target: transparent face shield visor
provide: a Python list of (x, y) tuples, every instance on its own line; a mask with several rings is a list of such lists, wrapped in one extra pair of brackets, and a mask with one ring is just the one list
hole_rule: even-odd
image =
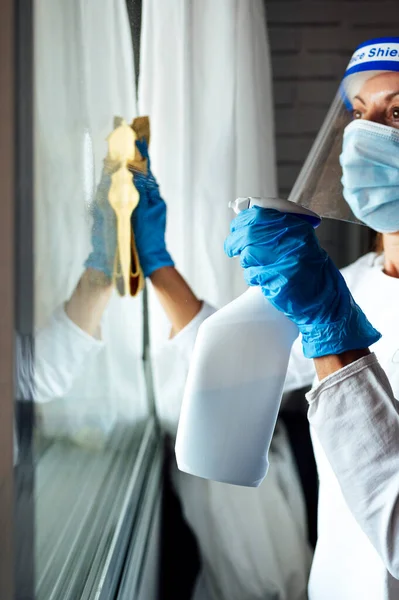
[(346, 126), (350, 124), (353, 119), (352, 114), (345, 105), (339, 92), (336, 96), (318, 135), (304, 164), (289, 196), (288, 200), (299, 204), (311, 210), (324, 218), (331, 218), (350, 222), (359, 223), (343, 196), (342, 169), (339, 160), (342, 149), (343, 137)]
[[(289, 196), (288, 200), (299, 204), (313, 211), (322, 217), (336, 219), (356, 223), (362, 223), (354, 214), (345, 200), (342, 180), (343, 172), (340, 162), (345, 130), (351, 122), (359, 118), (384, 124), (391, 125), (383, 120), (383, 105), (380, 97), (385, 93), (389, 95), (389, 85), (395, 86), (394, 78), (387, 79), (384, 74), (394, 73), (396, 78), (396, 91), (399, 91), (399, 38), (382, 38), (362, 44), (355, 52), (349, 64), (342, 82), (324, 122)], [(373, 111), (373, 97), (380, 109)], [(357, 98), (364, 99), (367, 104), (363, 105)], [(397, 96), (395, 105), (399, 105), (399, 96)]]

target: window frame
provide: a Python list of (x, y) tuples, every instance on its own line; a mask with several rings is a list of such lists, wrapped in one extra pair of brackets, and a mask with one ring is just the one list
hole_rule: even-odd
[(1, 191), (0, 214), (0, 275), (2, 284), (0, 288), (0, 389), (1, 396), (0, 409), (0, 438), (1, 442), (0, 463), (0, 597), (5, 600), (11, 600), (14, 596), (14, 516), (13, 443), (14, 397), (13, 382), (14, 316), (14, 267), (13, 263), (14, 251), (14, 194), (15, 190), (14, 169), (14, 151), (15, 147), (14, 132), (15, 112), (14, 103), (15, 95), (14, 82), (15, 50), (14, 45), (15, 35), (14, 28), (15, 20), (13, 0), (4, 0), (0, 7), (0, 101), (2, 122), (0, 129), (0, 181)]

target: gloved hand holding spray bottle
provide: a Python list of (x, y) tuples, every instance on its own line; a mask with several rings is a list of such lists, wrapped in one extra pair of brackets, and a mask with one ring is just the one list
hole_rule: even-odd
[[(380, 337), (355, 303), (342, 276), (318, 242), (314, 229), (321, 221), (316, 214), (300, 205), (285, 200), (248, 198), (236, 200), (234, 207), (239, 214), (231, 224), (231, 233), (224, 246), (228, 256), (239, 256), (250, 290), (206, 320), (199, 330), (185, 390), (176, 443), (177, 466), (183, 471), (209, 479), (240, 485), (255, 487), (261, 483), (268, 470), (268, 452), (277, 419), (292, 344), (300, 332), (305, 356), (311, 358), (367, 347)], [(257, 260), (257, 252), (262, 252), (262, 260)]]

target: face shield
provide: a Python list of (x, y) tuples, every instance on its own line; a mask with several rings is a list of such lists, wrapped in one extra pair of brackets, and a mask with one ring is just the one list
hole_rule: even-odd
[(357, 48), (348, 66), (339, 90), (288, 199), (307, 208), (324, 217), (365, 224), (380, 232), (399, 231), (399, 37), (374, 39), (363, 44)]

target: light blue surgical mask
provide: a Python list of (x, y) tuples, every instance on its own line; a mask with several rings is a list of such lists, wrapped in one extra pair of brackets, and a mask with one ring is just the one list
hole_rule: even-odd
[(391, 233), (399, 231), (399, 130), (385, 125), (365, 120), (356, 120), (347, 126), (344, 133), (343, 146), (340, 161), (343, 172), (342, 180), (344, 197), (357, 218), (376, 231), (383, 233)]

